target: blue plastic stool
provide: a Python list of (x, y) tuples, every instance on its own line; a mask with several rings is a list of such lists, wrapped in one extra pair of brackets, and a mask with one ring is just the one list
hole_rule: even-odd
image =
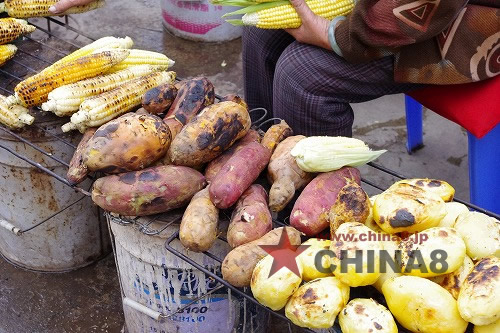
[[(468, 151), (469, 173), (470, 202), (476, 205), (500, 215), (500, 124), (499, 124), (482, 138), (478, 139), (470, 133), (468, 133)], [(407, 142), (406, 146), (409, 154), (422, 147), (423, 147), (423, 116), (422, 105), (412, 98), (405, 95), (406, 120), (407, 130)]]

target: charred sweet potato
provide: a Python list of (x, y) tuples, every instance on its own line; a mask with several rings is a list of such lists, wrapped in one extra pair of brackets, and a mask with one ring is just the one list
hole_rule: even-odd
[(167, 117), (173, 116), (175, 115), (178, 120), (185, 125), (207, 106), (213, 104), (215, 99), (215, 94), (213, 85), (206, 77), (198, 77), (187, 81), (180, 87), (174, 100), (166, 116)]
[(92, 191), (92, 201), (105, 210), (126, 216), (139, 216), (150, 215), (164, 212), (187, 205), (193, 196), (200, 190), (205, 187), (206, 183), (204, 176), (196, 170), (187, 167), (177, 166), (157, 166), (134, 172), (130, 172), (117, 175), (112, 175), (101, 178), (95, 181)]
[(107, 173), (118, 173), (143, 169), (165, 155), (169, 147), (171, 140), (171, 134), (169, 128), (163, 123), (162, 119), (154, 115), (141, 115), (130, 113), (104, 124), (100, 127), (89, 141), (83, 154), (83, 159), (85, 163), (90, 171), (99, 171)]
[(293, 198), (296, 191), (304, 187), (314, 178), (314, 174), (306, 172), (299, 168), (294, 158), (290, 153), (296, 143), (306, 137), (299, 135), (286, 138), (282, 142), (278, 144), (271, 158), (268, 168), (268, 178), (272, 186), (269, 192), (269, 205), (272, 211), (277, 212), (282, 211)]
[(338, 194), (337, 199), (331, 208), (329, 213), (330, 231), (332, 236), (341, 224), (348, 222), (357, 222), (365, 224), (370, 214), (371, 205), (369, 197), (359, 184), (350, 180), (344, 187), (342, 187)]
[(89, 172), (87, 167), (83, 160), (83, 153), (86, 148), (88, 142), (96, 132), (97, 128), (88, 128), (79, 143), (70, 162), (67, 174), (67, 178), (70, 183), (74, 184), (78, 184), (83, 181)]
[(259, 133), (256, 130), (250, 129), (248, 133), (243, 138), (239, 140), (232, 146), (222, 154), (213, 160), (209, 162), (205, 170), (205, 176), (208, 182), (211, 182), (215, 177), (217, 173), (221, 170), (224, 165), (231, 157), (236, 152), (240, 150), (244, 147), (251, 142), (260, 142), (261, 138)]
[(272, 218), (267, 203), (267, 193), (261, 185), (253, 184), (246, 190), (238, 201), (235, 209), (233, 212), (227, 234), (227, 238), (229, 245), (233, 248), (260, 238), (272, 229)]
[(166, 111), (170, 108), (174, 101), (178, 93), (177, 89), (174, 84), (167, 83), (151, 89), (147, 91), (143, 97), (142, 102), (142, 107), (150, 113), (153, 114), (158, 114), (162, 113)]
[(290, 216), (290, 225), (309, 236), (315, 235), (327, 228), (329, 225), (328, 218), (330, 210), (337, 199), (339, 191), (347, 184), (348, 180), (352, 180), (359, 184), (360, 182), (360, 175), (359, 170), (351, 167), (345, 167), (338, 170), (321, 174), (314, 178), (305, 188), (299, 197), (296, 201)]
[(213, 203), (220, 209), (226, 209), (235, 204), (246, 189), (257, 179), (259, 175), (266, 167), (271, 157), (271, 152), (266, 148), (257, 142), (251, 142), (232, 156), (218, 173), (209, 186), (210, 197)]
[(247, 109), (248, 111), (248, 106), (244, 99), (239, 96), (235, 94), (228, 94), (221, 98), (220, 102), (229, 101), (231, 101), (241, 105)]
[(285, 121), (281, 120), (279, 124), (272, 125), (266, 132), (262, 140), (262, 145), (269, 149), (272, 153), (275, 149), (278, 144), (286, 138), (293, 135), (293, 131)]
[(217, 232), (219, 215), (219, 211), (210, 200), (209, 196), (208, 187), (195, 194), (185, 211), (181, 221), (179, 237), (182, 244), (188, 249), (195, 252), (201, 252), (209, 250), (217, 238)]
[(245, 136), (250, 128), (251, 122), (248, 111), (240, 105), (229, 101), (211, 105), (207, 107), (189, 123), (183, 127), (181, 131), (174, 139), (168, 152), (169, 157), (174, 164), (195, 167), (210, 161), (232, 146), (235, 141)]

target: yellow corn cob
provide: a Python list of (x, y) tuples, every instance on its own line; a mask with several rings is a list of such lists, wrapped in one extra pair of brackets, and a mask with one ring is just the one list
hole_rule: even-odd
[(113, 89), (122, 84), (135, 78), (159, 71), (165, 70), (165, 66), (140, 65), (138, 66), (133, 66), (127, 69), (115, 73), (80, 81), (69, 85), (65, 85), (58, 88), (49, 93), (48, 97), (48, 101), (42, 104), (43, 111), (52, 111), (58, 116), (69, 116), (76, 112), (79, 108), (84, 99), (94, 96)]
[[(18, 18), (41, 17), (52, 16), (56, 15), (49, 11), (49, 8), (58, 2), (60, 0), (6, 0), (2, 3), (0, 3), (0, 12), (7, 12), (9, 16)], [(96, 9), (102, 7), (106, 1), (103, 0), (97, 0), (85, 5), (73, 7), (65, 12), (57, 15), (63, 15), (81, 13)]]
[[(265, 29), (278, 29), (297, 28), (301, 25), (301, 21), (296, 11), (290, 4), (286, 4), (246, 14), (242, 18), (243, 24)], [(346, 15), (350, 13), (354, 7), (354, 0), (340, 0), (336, 1), (332, 0), (308, 0), (306, 2), (310, 9), (316, 14), (329, 20), (341, 15)]]
[(131, 66), (146, 64), (153, 65), (162, 65), (167, 67), (165, 69), (169, 68), (174, 65), (175, 62), (167, 57), (166, 55), (159, 53), (145, 50), (131, 49), (129, 56), (125, 60), (118, 64), (112, 67), (108, 72), (111, 73), (119, 71), (127, 68)]
[(152, 73), (132, 80), (119, 86), (114, 89), (97, 96), (86, 99), (80, 106), (80, 110), (71, 116), (71, 122), (61, 127), (64, 133), (74, 129), (78, 129), (82, 134), (88, 127), (97, 127), (125, 113), (130, 111), (141, 104), (142, 98), (147, 91), (164, 83), (173, 83), (176, 75), (175, 72), (170, 72), (163, 71)]
[(0, 45), (0, 66), (1, 66), (10, 59), (14, 56), (17, 51), (17, 47), (15, 45), (9, 44), (5, 44), (7, 45)]
[(11, 105), (9, 102), (7, 97), (0, 95), (0, 122), (10, 128), (17, 129), (24, 127), (26, 125), (31, 125), (35, 118), (31, 116), (28, 109), (18, 105)]
[(81, 80), (94, 77), (101, 74), (127, 57), (129, 52), (128, 50), (120, 49), (113, 49), (104, 51), (86, 56), (69, 62), (54, 66), (48, 71), (45, 70), (21, 82), (15, 87), (15, 91), (18, 103), (26, 107), (38, 106), (47, 101), (48, 94), (54, 89), (66, 84), (70, 84)]
[(0, 44), (5, 44), (10, 42), (16, 39), (22, 35), (28, 34), (32, 32), (36, 29), (34, 26), (28, 24), (28, 22), (24, 20), (12, 18), (4, 18), (0, 20)]

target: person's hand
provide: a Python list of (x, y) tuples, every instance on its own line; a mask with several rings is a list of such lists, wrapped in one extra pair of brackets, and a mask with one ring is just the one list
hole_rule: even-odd
[(313, 13), (304, 0), (289, 0), (301, 19), (302, 23), (300, 27), (295, 29), (284, 29), (299, 42), (317, 46), (331, 50), (331, 47), (328, 38), (328, 30), (330, 21)]
[(69, 9), (76, 6), (85, 5), (90, 3), (94, 1), (95, 0), (60, 0), (54, 5), (49, 8), (49, 11), (54, 14), (61, 14), (68, 10)]

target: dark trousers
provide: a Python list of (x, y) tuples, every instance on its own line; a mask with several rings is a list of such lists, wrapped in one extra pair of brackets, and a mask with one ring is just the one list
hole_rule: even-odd
[(293, 37), (281, 30), (265, 30), (246, 26), (243, 35), (243, 64), (245, 97), (250, 108), (261, 107), (268, 109), (272, 116), (284, 119), (293, 129), (295, 134), (312, 135), (331, 135), (352, 136), (353, 111), (349, 103), (356, 103), (368, 101), (384, 95), (402, 93), (421, 86), (421, 85), (393, 82), (393, 56), (386, 57), (363, 64), (350, 64), (334, 52), (313, 46), (296, 42)]

